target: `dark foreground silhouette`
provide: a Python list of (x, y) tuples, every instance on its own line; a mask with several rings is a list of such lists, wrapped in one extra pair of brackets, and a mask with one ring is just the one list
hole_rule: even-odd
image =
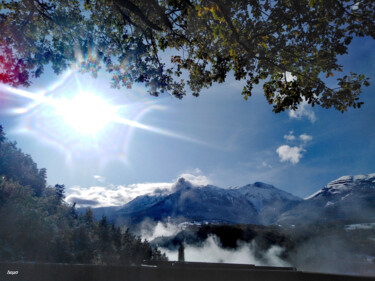
[(35, 281), (103, 281), (107, 280), (114, 281), (199, 281), (238, 281), (242, 280), (251, 281), (311, 281), (315, 280), (324, 281), (365, 281), (375, 280), (375, 278), (355, 276), (302, 272), (290, 267), (269, 267), (249, 265), (227, 264), (176, 262), (161, 262), (151, 265), (127, 266), (81, 265), (44, 263), (0, 263), (0, 281), (16, 280)]

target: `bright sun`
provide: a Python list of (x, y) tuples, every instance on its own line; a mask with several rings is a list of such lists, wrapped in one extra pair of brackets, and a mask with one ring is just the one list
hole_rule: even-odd
[(81, 93), (71, 99), (64, 99), (56, 100), (55, 108), (57, 114), (61, 116), (66, 124), (80, 134), (85, 135), (94, 135), (107, 126), (111, 122), (115, 120), (116, 114), (116, 108), (98, 96), (88, 93)]

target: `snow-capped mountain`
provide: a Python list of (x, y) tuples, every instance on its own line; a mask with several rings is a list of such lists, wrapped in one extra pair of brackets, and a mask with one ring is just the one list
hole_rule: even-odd
[(182, 178), (178, 180), (171, 190), (140, 196), (122, 206), (94, 208), (93, 211), (96, 218), (106, 215), (109, 219), (119, 224), (136, 225), (146, 220), (157, 221), (168, 221), (178, 223), (188, 222), (201, 223), (205, 222), (228, 223), (259, 224), (267, 225), (276, 223), (284, 225), (320, 223), (342, 221), (349, 224), (375, 221), (375, 174), (367, 175), (345, 176), (331, 182), (314, 194), (304, 199), (299, 198), (265, 183), (258, 182), (241, 187), (224, 189), (211, 185), (197, 186)]
[(374, 174), (350, 176), (344, 176), (332, 181), (317, 192), (307, 198), (296, 207), (282, 214), (278, 222), (287, 224), (296, 223), (329, 222), (339, 220), (356, 222), (361, 221), (367, 222), (375, 220), (375, 172)]
[(278, 189), (271, 185), (258, 182), (237, 188), (225, 189), (211, 185), (201, 186), (196, 186), (187, 181), (183, 178), (180, 178), (175, 185), (170, 193), (151, 194), (140, 196), (136, 198), (121, 208), (113, 209), (113, 213), (108, 214), (109, 218), (120, 224), (136, 224), (141, 222), (146, 219), (154, 221), (164, 221), (168, 220), (180, 223), (185, 221), (196, 222), (250, 223), (257, 224), (269, 224), (276, 221), (280, 213), (290, 209), (303, 200), (288, 193)]
[(364, 188), (375, 188), (375, 173), (371, 174), (365, 175), (347, 176), (343, 176), (329, 183), (323, 188), (317, 192), (310, 196), (306, 198), (306, 200), (314, 198), (322, 197), (337, 196), (335, 195), (344, 196), (354, 191), (357, 191)]

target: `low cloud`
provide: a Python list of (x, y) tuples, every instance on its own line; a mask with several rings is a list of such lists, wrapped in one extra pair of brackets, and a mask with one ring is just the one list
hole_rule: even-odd
[(66, 197), (66, 201), (70, 203), (76, 203), (78, 207), (96, 207), (119, 206), (123, 205), (134, 199), (139, 196), (150, 193), (154, 193), (155, 190), (159, 191), (164, 190), (170, 190), (172, 183), (142, 183), (138, 184), (133, 184), (126, 186), (122, 185), (116, 186), (92, 186), (87, 188), (78, 186), (71, 187), (69, 191), (69, 195)]
[[(220, 242), (216, 236), (210, 236), (205, 241), (202, 246), (185, 245), (185, 261), (194, 262), (205, 262), (247, 264), (277, 266), (291, 266), (280, 258), (280, 256), (284, 250), (277, 246), (273, 246), (266, 252), (262, 253), (262, 257), (258, 257), (255, 253), (255, 243), (243, 243), (239, 245), (237, 249), (225, 249), (220, 246)], [(178, 260), (178, 251), (173, 251), (164, 248), (160, 248), (161, 252), (165, 252), (169, 260)]]
[(173, 224), (168, 222), (167, 223), (159, 222), (155, 225), (154, 222), (143, 221), (141, 228), (141, 233), (142, 238), (149, 240), (147, 241), (151, 241), (154, 239), (158, 237), (167, 237), (176, 235), (179, 232), (184, 228), (180, 225)]
[[(86, 188), (87, 187), (75, 186), (71, 187), (67, 192), (66, 202), (71, 203), (76, 203), (78, 207), (96, 207), (119, 206), (124, 205), (139, 196), (147, 194), (163, 194), (172, 192), (182, 177), (192, 185), (197, 186), (202, 186), (212, 183), (207, 177), (203, 175), (202, 170), (196, 169), (182, 173), (174, 182), (144, 183), (139, 183), (127, 185), (121, 185), (93, 186)], [(96, 179), (102, 179), (101, 176), (93, 177)]]
[(304, 101), (300, 103), (298, 109), (296, 110), (290, 110), (288, 114), (291, 119), (301, 119), (304, 117), (308, 118), (312, 124), (313, 123), (317, 120), (317, 119), (315, 114), (310, 105), (305, 101)]
[(208, 177), (204, 176), (201, 170), (197, 168), (196, 169), (187, 171), (188, 172), (182, 173), (179, 177), (179, 178), (183, 178), (187, 181), (191, 182), (193, 184), (202, 186), (207, 185), (212, 183), (210, 179)]
[(76, 197), (72, 196), (70, 198), (70, 202), (75, 203), (78, 205), (93, 206), (95, 206), (99, 204), (100, 203), (96, 200), (89, 200)]
[(301, 147), (294, 146), (292, 147), (288, 145), (283, 145), (279, 147), (278, 147), (276, 151), (277, 152), (281, 162), (292, 162), (290, 163), (295, 164), (299, 163), (300, 159), (301, 159), (303, 155), (302, 153), (306, 150)]

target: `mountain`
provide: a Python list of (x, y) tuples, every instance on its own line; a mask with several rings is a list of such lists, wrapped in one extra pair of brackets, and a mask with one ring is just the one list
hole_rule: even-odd
[(257, 182), (240, 187), (225, 189), (211, 185), (197, 186), (182, 178), (178, 180), (170, 191), (157, 192), (140, 196), (122, 206), (111, 207), (93, 208), (94, 216), (99, 219), (103, 215), (120, 225), (136, 225), (146, 220), (153, 222), (168, 221), (175, 223), (189, 222), (200, 223), (208, 222), (238, 224), (257, 224), (268, 225), (272, 224), (289, 225), (298, 225), (341, 221), (347, 223), (365, 223), (375, 221), (375, 174), (367, 175), (345, 176), (331, 182), (314, 194), (303, 200), (268, 184)]
[(319, 222), (320, 223), (337, 221), (358, 222), (366, 222), (375, 220), (375, 173), (366, 175), (344, 176), (331, 182), (314, 194), (308, 197), (295, 207), (283, 213), (278, 220), (278, 224), (307, 224)]
[(258, 182), (237, 188), (225, 189), (211, 185), (201, 186), (196, 186), (187, 181), (183, 178), (180, 178), (169, 193), (159, 193), (140, 196), (123, 206), (110, 209), (102, 208), (94, 211), (96, 218), (105, 213), (112, 220), (119, 224), (124, 224), (131, 225), (140, 223), (145, 220), (158, 221), (170, 221), (178, 223), (185, 222), (206, 222), (256, 224), (270, 224), (275, 222), (281, 212), (285, 212), (303, 200), (299, 198), (265, 183)]

